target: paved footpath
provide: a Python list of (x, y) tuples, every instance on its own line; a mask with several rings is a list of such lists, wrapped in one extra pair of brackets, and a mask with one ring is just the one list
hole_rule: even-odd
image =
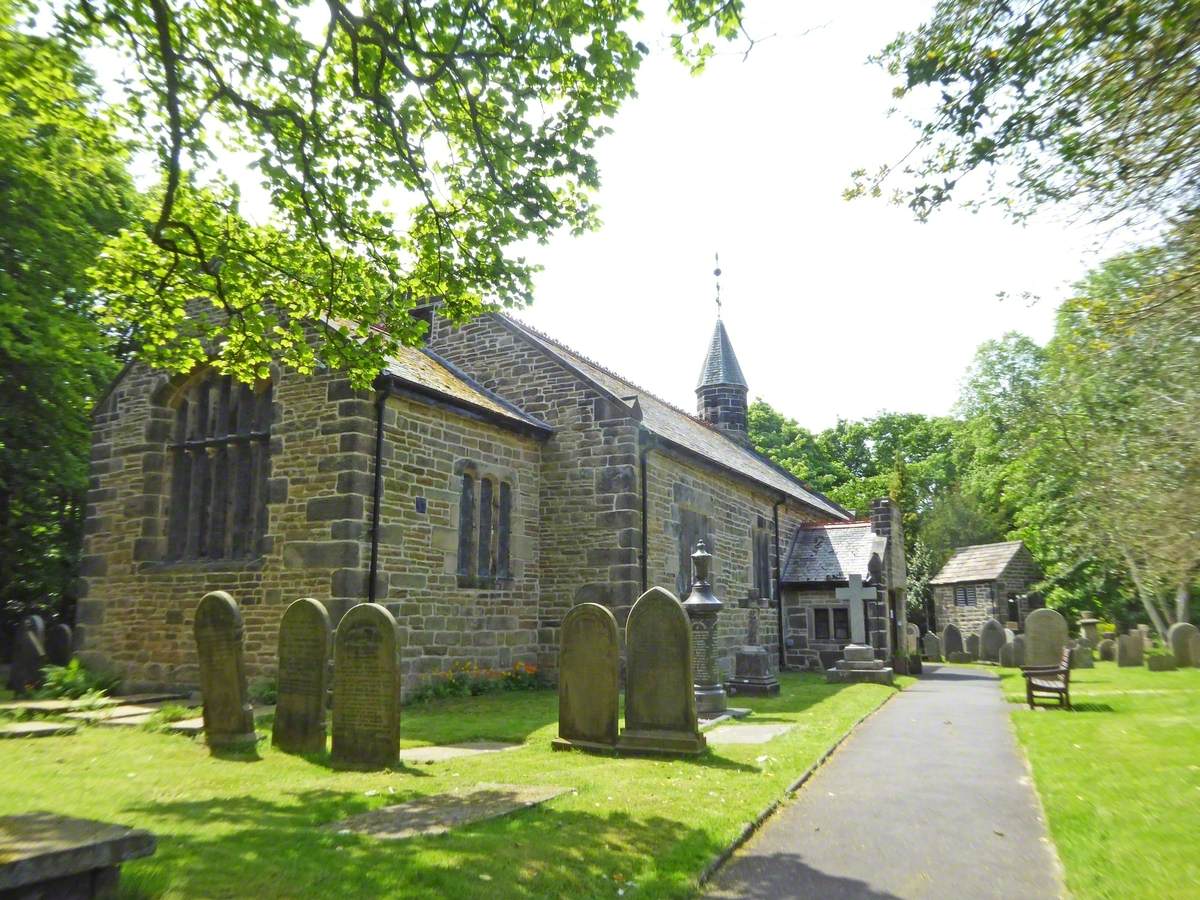
[(994, 676), (977, 670), (927, 666), (918, 684), (896, 695), (857, 729), (816, 774), (716, 875), (706, 896), (725, 898), (918, 898), (1034, 900), (1064, 896), (1059, 867), (1042, 818), (1040, 806), (1009, 720), (1009, 711)]

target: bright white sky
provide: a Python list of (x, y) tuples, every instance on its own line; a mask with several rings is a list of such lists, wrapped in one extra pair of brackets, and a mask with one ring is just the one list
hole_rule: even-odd
[[(915, 137), (901, 115), (887, 118), (893, 80), (865, 58), (926, 17), (932, 0), (749, 0), (748, 31), (755, 37), (767, 36), (746, 59), (728, 49), (697, 78), (673, 60), (658, 25), (646, 25), (644, 38), (653, 50), (639, 74), (639, 96), (624, 108), (598, 150), (603, 182), (599, 198), (604, 227), (580, 239), (564, 235), (531, 255), (544, 266), (533, 305), (520, 318), (684, 409), (694, 409), (694, 387), (714, 321), (713, 252), (720, 251), (725, 323), (754, 397), (760, 397), (813, 430), (886, 411), (948, 413), (966, 367), (979, 343), (1014, 329), (1043, 342), (1052, 332), (1054, 311), (1070, 284), (1096, 261), (1094, 232), (1058, 220), (1017, 227), (997, 214), (946, 210), (925, 226), (884, 200), (842, 200), (851, 170), (897, 160)], [(1018, 298), (1024, 290), (1043, 298), (1033, 306)]]

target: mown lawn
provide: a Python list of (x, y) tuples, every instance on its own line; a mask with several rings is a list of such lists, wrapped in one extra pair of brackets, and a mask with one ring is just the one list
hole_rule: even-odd
[(1200, 691), (1200, 668), (1156, 673), (1142, 668), (1117, 668), (1114, 663), (1098, 662), (1094, 670), (1074, 670), (1071, 677), (1073, 712), (1031, 712), (1024, 705), (1024, 681), (1017, 670), (998, 670), (1008, 699), (1014, 702), (1013, 723), (1030, 762), (1054, 840), (1065, 868), (1068, 888), (1075, 898), (1200, 898)]
[[(754, 722), (795, 722), (796, 728), (764, 745), (719, 747), (694, 760), (620, 758), (550, 751), (557, 724), (557, 695), (546, 691), (443, 701), (403, 711), (404, 746), (481, 739), (522, 741), (518, 750), (379, 773), (333, 772), (324, 757), (300, 758), (278, 753), (263, 741), (255, 758), (214, 758), (199, 741), (137, 730), (88, 728), (73, 737), (0, 742), (0, 814), (45, 810), (145, 827), (160, 837), (157, 855), (124, 867), (122, 896), (131, 897), (617, 897), (686, 897), (695, 892), (699, 873), (750, 821), (859, 719), (881, 704), (894, 689), (871, 685), (827, 686), (819, 675), (784, 674), (781, 698), (742, 701), (755, 709)], [(324, 831), (319, 826), (365, 810), (482, 782), (568, 786), (577, 791), (543, 806), (434, 837), (390, 843)]]

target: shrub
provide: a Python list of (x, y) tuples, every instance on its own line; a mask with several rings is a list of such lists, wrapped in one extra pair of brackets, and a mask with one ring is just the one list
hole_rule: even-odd
[(278, 692), (276, 679), (263, 678), (253, 681), (247, 691), (252, 702), (259, 705), (276, 705)]
[(416, 690), (410, 698), (410, 703), (422, 703), (444, 698), (474, 696), (503, 691), (530, 690), (540, 687), (537, 667), (531, 664), (519, 662), (508, 670), (482, 669), (471, 662), (455, 663), (449, 672), (435, 674), (429, 682)]
[(143, 726), (146, 731), (163, 731), (168, 724), (190, 718), (197, 714), (197, 710), (174, 704), (161, 707), (152, 714)]
[(65, 666), (47, 666), (42, 669), (44, 682), (37, 695), (45, 699), (65, 698), (75, 699), (93, 696), (97, 698), (105, 696), (119, 687), (120, 681), (119, 676), (96, 672), (85, 667), (77, 659), (73, 659)]

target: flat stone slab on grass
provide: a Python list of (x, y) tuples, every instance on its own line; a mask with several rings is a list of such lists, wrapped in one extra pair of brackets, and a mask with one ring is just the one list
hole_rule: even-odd
[(72, 720), (95, 723), (107, 720), (118, 719), (143, 715), (147, 716), (167, 704), (158, 703), (154, 704), (132, 704), (107, 707), (65, 713), (64, 717)]
[[(0, 726), (0, 739), (28, 738), (71, 735), (77, 731), (79, 726), (75, 724), (48, 722), (18, 722)], [(0, 841), (0, 862), (5, 852), (4, 845)]]
[(555, 786), (531, 786), (496, 784), (480, 784), (473, 788), (446, 794), (433, 795), (367, 812), (324, 826), (325, 830), (343, 834), (358, 834), (384, 840), (399, 840), (417, 836), (442, 834), (460, 826), (505, 815), (517, 810), (537, 805), (573, 791), (575, 789)]
[(39, 713), (54, 714), (84, 709), (92, 709), (115, 705), (118, 701), (111, 698), (101, 698), (88, 700), (70, 699), (53, 699), (17, 701), (0, 704), (0, 710), (9, 711), (25, 711)]
[[(133, 694), (116, 697), (114, 701), (124, 704), (141, 704), (154, 703), (162, 701), (191, 701), (193, 693), (175, 691), (177, 692), (153, 692)], [(198, 693), (196, 697), (198, 702)]]
[[(203, 734), (204, 728), (203, 715), (178, 721), (168, 725), (166, 729), (168, 732), (189, 735)], [(275, 706), (254, 706), (253, 714), (255, 719), (261, 718), (274, 712)]]
[(715, 726), (732, 719), (741, 719), (750, 715), (751, 711), (749, 708), (728, 707), (720, 713), (707, 716), (702, 715), (698, 716), (699, 727), (707, 733)]
[(523, 744), (485, 741), (442, 745), (434, 745), (402, 749), (398, 755), (402, 761), (412, 763), (433, 763), (458, 758), (518, 749)]
[(706, 732), (706, 739), (710, 745), (750, 745), (763, 744), (791, 730), (795, 726), (791, 724), (737, 724), (733, 725), (724, 725)]
[(156, 848), (156, 838), (147, 831), (85, 819), (72, 818), (45, 812), (0, 817), (0, 894), (24, 897), (88, 897), (106, 895), (116, 889), (120, 865), (125, 861), (152, 855)]

